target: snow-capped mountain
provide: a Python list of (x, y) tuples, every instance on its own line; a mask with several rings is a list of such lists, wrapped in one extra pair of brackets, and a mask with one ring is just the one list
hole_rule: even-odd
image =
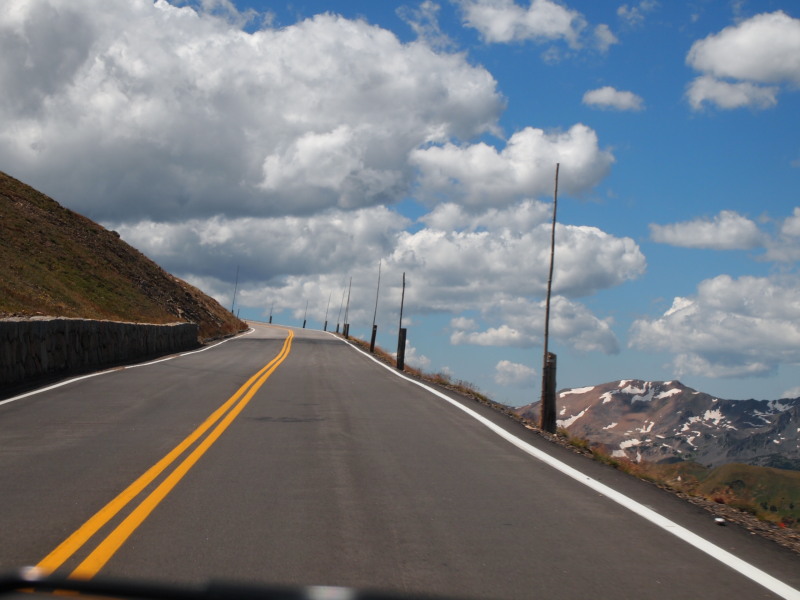
[[(576, 437), (584, 438), (595, 444), (602, 444), (610, 455), (638, 461), (659, 462), (681, 460), (693, 460), (704, 465), (713, 466), (734, 462), (773, 467), (800, 469), (800, 399), (766, 400), (723, 400), (691, 389), (677, 381), (663, 382), (648, 382), (637, 380), (623, 380), (590, 387), (563, 390), (557, 396), (557, 425)], [(536, 418), (538, 404), (516, 409), (521, 414)]]

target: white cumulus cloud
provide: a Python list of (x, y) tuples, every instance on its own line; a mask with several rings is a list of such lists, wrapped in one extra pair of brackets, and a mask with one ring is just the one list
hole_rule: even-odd
[(97, 220), (112, 218), (179, 220), (188, 215), (274, 216), (311, 213), (333, 207), (349, 209), (392, 203), (406, 195), (414, 173), (408, 153), (425, 144), (468, 138), (493, 129), (504, 104), (488, 71), (470, 64), (464, 55), (436, 51), (424, 42), (402, 43), (391, 31), (326, 13), (283, 28), (246, 32), (230, 19), (228, 2), (206, 2), (213, 15), (159, 1), (45, 0), (6, 0), (0, 15), (0, 113), (0, 162), (9, 172)]
[(610, 86), (605, 86), (600, 88), (588, 91), (583, 95), (583, 103), (589, 106), (604, 108), (614, 109), (622, 111), (640, 111), (644, 109), (644, 102), (642, 98), (632, 92), (617, 90)]
[(331, 210), (305, 217), (288, 216), (271, 218), (259, 217), (232, 217), (217, 216), (207, 219), (196, 218), (174, 223), (145, 220), (133, 223), (107, 223), (108, 227), (119, 232), (124, 239), (170, 271), (200, 277), (214, 276), (237, 262), (242, 269), (242, 283), (272, 281), (287, 274), (308, 275), (333, 272), (378, 258), (392, 252), (399, 234), (409, 222), (403, 217), (382, 206), (354, 211)]
[[(110, 228), (173, 273), (190, 281), (227, 304), (232, 301), (234, 272), (240, 270), (237, 305), (303, 313), (308, 299), (310, 319), (339, 320), (343, 294), (352, 276), (351, 323), (372, 321), (378, 261), (383, 265), (380, 314), (399, 304), (401, 275), (408, 273), (407, 314), (449, 314), (455, 343), (531, 345), (541, 336), (548, 259), (551, 206), (535, 198), (552, 194), (555, 162), (561, 162), (560, 190), (579, 195), (601, 182), (615, 160), (611, 151), (601, 147), (596, 132), (582, 123), (558, 132), (526, 127), (498, 145), (470, 142), (496, 134), (504, 102), (490, 73), (461, 53), (449, 52), (436, 22), (438, 5), (427, 1), (403, 14), (422, 39), (404, 44), (388, 29), (326, 13), (278, 29), (226, 0), (169, 3), (165, 0), (5, 0), (0, 16), (0, 162), (4, 169)], [(614, 236), (594, 227), (558, 224), (552, 329), (554, 337), (578, 351), (616, 352), (618, 344), (610, 321), (575, 300), (641, 276), (646, 259), (632, 238)], [(463, 3), (464, 14), (491, 19), (517, 15), (523, 24), (510, 25), (513, 39), (564, 41), (570, 46), (614, 44), (613, 33), (605, 26), (589, 27), (581, 15), (554, 1), (534, 0), (528, 8), (499, 0)], [(391, 207), (410, 196), (428, 205), (430, 212), (413, 224)]]
[(524, 197), (552, 194), (556, 162), (561, 164), (559, 188), (569, 194), (579, 194), (598, 184), (607, 174), (614, 161), (611, 151), (600, 149), (596, 132), (583, 124), (576, 124), (567, 131), (551, 133), (529, 127), (512, 135), (501, 152), (486, 143), (470, 144), (461, 146), (451, 143), (413, 150), (410, 161), (420, 170), (420, 195), (432, 202), (445, 197), (475, 207), (498, 206), (505, 205)]
[(504, 43), (521, 40), (552, 40), (563, 39), (573, 46), (577, 46), (580, 35), (586, 25), (586, 19), (579, 13), (551, 0), (532, 0), (528, 7), (518, 5), (512, 0), (461, 0), (460, 4), (464, 12), (465, 24), (478, 30), (487, 42)]
[(789, 263), (800, 260), (800, 207), (795, 207), (792, 215), (783, 220), (779, 225), (777, 234), (765, 242), (766, 250), (765, 259), (774, 261)]
[(797, 364), (800, 359), (800, 281), (796, 277), (766, 278), (748, 276), (735, 279), (725, 274), (699, 283), (696, 295), (689, 298), (676, 298), (671, 308), (658, 318), (637, 320), (631, 327), (629, 345), (643, 351), (654, 350), (672, 353), (674, 366), (679, 373), (715, 377), (739, 377), (771, 374), (782, 364)]
[(495, 369), (494, 380), (498, 385), (519, 387), (523, 388), (533, 386), (535, 383), (536, 370), (526, 365), (505, 360), (501, 360), (496, 364)]
[(800, 398), (800, 386), (797, 386), (784, 391), (781, 395), (781, 398)]
[(618, 41), (607, 25), (603, 24), (590, 28), (586, 18), (578, 11), (570, 9), (562, 3), (551, 0), (531, 0), (528, 5), (519, 5), (513, 0), (456, 0), (463, 12), (465, 25), (476, 29), (487, 43), (506, 43), (530, 40), (539, 43), (565, 41), (572, 50), (590, 46), (603, 52)]
[[(465, 330), (455, 328), (451, 335), (451, 343), (458, 345), (532, 347), (541, 343), (544, 330), (545, 302), (529, 302), (522, 298), (502, 298), (496, 300), (486, 312), (485, 318), (501, 323), (482, 330)], [(602, 352), (606, 354), (615, 354), (619, 352), (618, 340), (611, 327), (613, 323), (610, 318), (598, 318), (586, 306), (559, 296), (551, 298), (550, 333), (553, 339), (578, 352)]]
[(643, 0), (637, 5), (632, 5), (624, 4), (618, 7), (617, 12), (618, 17), (629, 27), (635, 28), (643, 26), (646, 16), (646, 14), (654, 10), (658, 7), (659, 3), (654, 0)]
[[(550, 227), (548, 211), (539, 209), (537, 203), (523, 202), (503, 210), (491, 210), (469, 217), (454, 210), (445, 223), (449, 228), (441, 229), (431, 226), (412, 233), (400, 232), (394, 251), (386, 262), (399, 270), (413, 271), (419, 288), (412, 292), (412, 298), (424, 298), (428, 308), (440, 310), (462, 310), (491, 303), (498, 293), (543, 298), (547, 283), (550, 247)], [(639, 277), (646, 267), (646, 261), (637, 244), (630, 238), (618, 238), (593, 227), (558, 224), (556, 232), (556, 256), (553, 287), (555, 293), (569, 297), (583, 297)], [(458, 214), (462, 215), (461, 223), (467, 223), (470, 227), (460, 231)]]
[(720, 80), (710, 76), (702, 76), (695, 79), (689, 86), (687, 90), (687, 97), (692, 107), (696, 110), (701, 109), (707, 101), (725, 109), (731, 109), (745, 107), (749, 107), (765, 109), (777, 104), (777, 88), (773, 86), (762, 86), (749, 82), (731, 82)]
[(752, 249), (761, 246), (764, 242), (765, 238), (756, 223), (734, 211), (722, 211), (712, 219), (698, 219), (690, 221), (666, 225), (650, 224), (651, 240), (680, 247), (725, 250)]
[(686, 95), (694, 109), (700, 109), (705, 102), (711, 102), (722, 108), (736, 108), (746, 106), (758, 108), (767, 108), (776, 104), (779, 85), (788, 84), (796, 87), (800, 82), (800, 19), (793, 18), (781, 11), (757, 15), (696, 42), (692, 46), (686, 58), (687, 63), (703, 74), (690, 84)]

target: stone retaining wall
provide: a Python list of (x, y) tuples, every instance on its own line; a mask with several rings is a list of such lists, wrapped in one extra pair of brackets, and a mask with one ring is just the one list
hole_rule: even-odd
[(180, 323), (160, 325), (45, 317), (36, 317), (29, 319), (0, 319), (0, 392), (3, 387), (34, 380), (45, 376), (66, 375), (182, 351), (198, 347), (198, 326), (193, 323)]

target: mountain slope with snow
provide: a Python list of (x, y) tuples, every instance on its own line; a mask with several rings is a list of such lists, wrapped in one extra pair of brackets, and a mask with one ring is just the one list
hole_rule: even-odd
[[(734, 462), (800, 470), (800, 399), (766, 400), (723, 400), (691, 389), (677, 381), (663, 382), (649, 382), (638, 380), (623, 380), (590, 387), (562, 390), (557, 397), (557, 425), (573, 436), (587, 439), (593, 444), (602, 445), (611, 456), (637, 461), (662, 462), (692, 460), (704, 465), (715, 466)], [(520, 415), (536, 418), (538, 404), (516, 409)]]

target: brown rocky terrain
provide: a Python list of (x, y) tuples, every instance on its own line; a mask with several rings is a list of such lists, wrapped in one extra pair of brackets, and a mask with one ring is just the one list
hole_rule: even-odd
[(168, 273), (133, 247), (121, 240), (117, 234), (62, 206), (52, 199), (4, 173), (0, 172), (0, 261), (4, 272), (0, 282), (0, 318), (44, 315), (158, 324), (181, 321), (198, 323), (201, 342), (230, 335), (247, 328), (245, 324), (200, 290)]
[[(557, 425), (576, 437), (588, 439), (595, 445), (602, 446), (609, 455), (638, 462), (669, 463), (690, 460), (711, 467), (732, 463), (800, 470), (800, 399), (760, 400), (729, 400), (717, 398), (685, 386), (678, 381), (656, 382), (626, 379), (584, 388), (562, 390), (557, 397)], [(535, 418), (534, 412), (539, 407), (530, 406), (519, 409), (521, 414)]]

